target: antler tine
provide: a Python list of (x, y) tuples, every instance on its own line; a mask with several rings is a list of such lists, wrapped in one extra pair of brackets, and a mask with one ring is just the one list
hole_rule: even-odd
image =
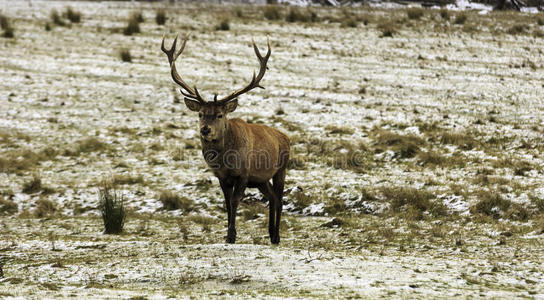
[[(180, 50), (176, 53), (176, 47), (178, 36), (177, 34), (170, 49), (166, 49), (164, 45), (165, 39), (165, 35), (163, 35), (161, 46), (161, 50), (167, 55), (170, 66), (172, 79), (180, 86), (181, 86), (183, 90), (180, 90), (185, 97), (199, 101), (201, 104), (206, 102), (201, 96), (196, 89), (196, 85), (193, 90), (188, 84), (187, 85), (177, 71), (175, 64), (176, 59), (180, 56), (184, 49), (188, 38), (188, 36), (185, 37), (181, 46)], [(184, 89), (187, 93), (183, 92)]]
[(253, 39), (252, 40), (252, 44), (256, 55), (259, 61), (260, 65), (260, 69), (258, 75), (256, 75), (254, 70), (252, 79), (249, 84), (245, 87), (235, 91), (217, 102), (221, 103), (225, 103), (232, 100), (256, 87), (265, 89), (259, 84), (264, 75), (267, 69), (267, 63), (269, 58), (271, 54), (271, 49), (270, 40), (267, 35), (267, 40), (268, 50), (265, 56), (263, 57)]

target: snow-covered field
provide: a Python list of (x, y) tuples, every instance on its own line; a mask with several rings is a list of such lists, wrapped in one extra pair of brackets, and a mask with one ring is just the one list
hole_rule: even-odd
[[(288, 8), (279, 9), (281, 20), (266, 20), (261, 6), (69, 1), (3, 1), (0, 13), (10, 19), (16, 38), (0, 38), (0, 262), (5, 276), (0, 279), (0, 297), (145, 297), (154, 298), (201, 296), (228, 297), (456, 297), (544, 297), (544, 265), (541, 258), (544, 247), (544, 100), (544, 15), (534, 14), (425, 10), (421, 18), (409, 18), (406, 9), (352, 8), (299, 8), (302, 14), (315, 13), (316, 22), (284, 22)], [(170, 76), (166, 57), (159, 48), (164, 33), (169, 43), (177, 33), (192, 35), (177, 65), (181, 74), (210, 100), (214, 92), (224, 95), (245, 84), (259, 65), (251, 47), (252, 36), (264, 52), (267, 34), (272, 41), (272, 56), (262, 83), (266, 88), (243, 95), (233, 116), (279, 128), (291, 137), (293, 152), (286, 185), (285, 215), (280, 246), (268, 245), (266, 205), (256, 190), (250, 190), (240, 209), (237, 245), (223, 245), (227, 220), (218, 183), (201, 158), (196, 115), (187, 110)], [(98, 188), (104, 179), (115, 181), (129, 211), (124, 234), (103, 235), (98, 202)], [(82, 13), (82, 22), (64, 26), (52, 24), (50, 14), (54, 8), (62, 15), (68, 5)], [(166, 210), (159, 198), (166, 191), (176, 193), (188, 203), (182, 209)], [(142, 12), (141, 33), (126, 37), (122, 32), (132, 12)], [(162, 26), (155, 24), (155, 12), (164, 6), (169, 20)], [(121, 62), (120, 50), (129, 48), (133, 62)], [(215, 30), (218, 23), (228, 17), (229, 30)]]

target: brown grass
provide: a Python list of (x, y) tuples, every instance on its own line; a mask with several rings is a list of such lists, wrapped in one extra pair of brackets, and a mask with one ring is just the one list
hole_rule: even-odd
[(421, 147), (426, 145), (426, 141), (418, 136), (412, 135), (401, 135), (390, 131), (382, 130), (378, 130), (377, 134), (375, 138), (376, 148), (379, 152), (388, 149), (393, 151), (401, 158), (411, 158), (417, 155)]
[(163, 204), (163, 208), (167, 210), (175, 210), (180, 209), (186, 213), (193, 211), (195, 207), (194, 201), (188, 198), (180, 196), (170, 191), (162, 191), (159, 196), (159, 201)]

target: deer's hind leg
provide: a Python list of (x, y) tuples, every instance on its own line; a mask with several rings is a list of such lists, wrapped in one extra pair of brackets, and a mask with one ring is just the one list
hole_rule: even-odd
[(258, 188), (268, 201), (269, 203), (269, 233), (272, 244), (276, 240), (275, 235), (276, 235), (275, 222), (275, 216), (277, 204), (277, 198), (269, 181), (265, 183), (261, 184)]
[(280, 238), (280, 234), (279, 232), (280, 228), (281, 216), (283, 205), (283, 201), (284, 187), (286, 172), (286, 166), (285, 166), (275, 174), (273, 178), (273, 191), (276, 198), (276, 207), (275, 218), (274, 222), (275, 226), (275, 235), (274, 233), (275, 239), (271, 241), (274, 244), (279, 244)]

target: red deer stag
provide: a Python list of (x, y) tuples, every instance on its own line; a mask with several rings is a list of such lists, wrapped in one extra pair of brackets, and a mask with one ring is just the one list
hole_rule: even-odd
[(264, 125), (250, 124), (239, 118), (228, 119), (227, 116), (237, 108), (239, 96), (257, 87), (264, 88), (259, 84), (267, 69), (266, 65), (271, 53), (270, 41), (268, 38), (268, 51), (263, 58), (253, 40), (253, 47), (260, 64), (260, 70), (257, 77), (254, 72), (251, 82), (246, 86), (218, 100), (216, 93), (213, 101), (205, 101), (200, 94), (196, 87), (190, 87), (177, 72), (175, 61), (183, 51), (188, 38), (183, 39), (180, 50), (176, 52), (177, 36), (170, 50), (165, 49), (163, 36), (161, 49), (167, 55), (173, 80), (182, 88), (181, 93), (185, 96), (184, 101), (187, 107), (191, 110), (199, 113), (200, 125), (200, 137), (202, 145), (202, 151), (205, 161), (219, 180), (224, 195), (228, 218), (227, 243), (235, 243), (236, 237), (235, 221), (238, 204), (244, 194), (246, 187), (258, 188), (269, 202), (269, 232), (271, 243), (278, 244), (280, 240), (279, 230), (285, 179), (290, 147), (290, 140), (284, 133)]

